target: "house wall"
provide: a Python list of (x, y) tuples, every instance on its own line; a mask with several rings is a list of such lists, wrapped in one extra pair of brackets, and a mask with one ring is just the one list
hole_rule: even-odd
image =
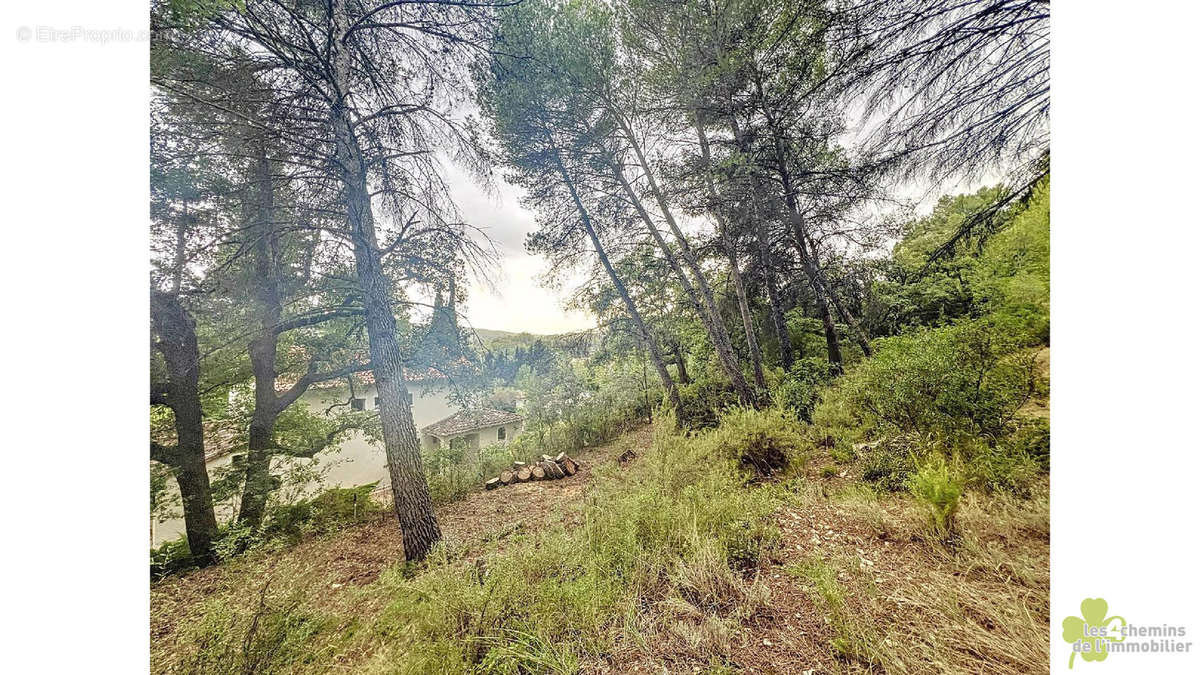
[[(425, 426), (445, 418), (457, 411), (459, 407), (453, 404), (449, 397), (450, 392), (445, 384), (406, 383), (412, 398), (412, 408), (414, 423), (418, 430)], [(342, 388), (336, 391), (310, 391), (300, 399), (315, 412), (323, 412), (331, 403), (345, 403), (349, 395), (348, 389)], [(378, 394), (376, 387), (372, 385), (365, 388), (356, 387), (355, 396), (363, 400), (365, 410), (377, 410), (377, 405), (375, 400)]]
[[(333, 464), (321, 484), (328, 487), (340, 486), (345, 487), (378, 481), (387, 482), (386, 458), (382, 445), (375, 446), (361, 434), (354, 431), (339, 447), (337, 451), (323, 454), (320, 461), (324, 464)], [(453, 414), (457, 409), (449, 399), (449, 391), (444, 385), (440, 387), (422, 383), (408, 383), (408, 388), (413, 397), (412, 406), (414, 422), (419, 434), (420, 428)], [(300, 399), (312, 412), (320, 414), (333, 403), (346, 403), (349, 392), (343, 389), (337, 392), (325, 391), (308, 392)], [(368, 411), (376, 410), (377, 389), (373, 386), (355, 389), (356, 397), (364, 399), (364, 409)]]
[[(313, 493), (328, 487), (347, 487), (379, 481), (386, 486), (388, 479), (385, 454), (382, 445), (375, 445), (358, 432), (353, 432), (336, 449), (322, 453), (313, 460), (320, 469), (327, 470), (320, 481), (306, 487), (304, 492)], [(413, 398), (412, 407), (415, 425), (419, 433), (420, 428), (449, 416), (459, 409), (449, 399), (449, 390), (444, 383), (419, 383), (406, 383)], [(332, 404), (346, 402), (349, 393), (346, 387), (327, 390), (311, 390), (301, 397), (299, 402), (316, 414), (322, 414)], [(182, 517), (154, 524), (153, 546), (177, 538), (184, 530)], [(355, 395), (364, 399), (364, 410), (375, 410), (376, 387), (356, 388)], [(236, 511), (236, 504), (217, 506), (218, 518), (224, 520), (231, 519)], [(215, 469), (231, 464), (231, 456), (227, 455), (210, 461), (207, 466), (211, 475)], [(276, 458), (276, 464), (291, 461), (310, 461)], [(170, 490), (177, 495), (177, 487), (172, 480)]]
[[(429, 434), (422, 434), (422, 444), (425, 449), (436, 447), (435, 443), (445, 445), (454, 439), (476, 435), (477, 439), (471, 446), (477, 450), (482, 447), (495, 444), (507, 445), (520, 431), (523, 427), (522, 423), (512, 424), (491, 426), (448, 437), (436, 437)], [(499, 428), (506, 428), (506, 436), (504, 440), (497, 439)]]

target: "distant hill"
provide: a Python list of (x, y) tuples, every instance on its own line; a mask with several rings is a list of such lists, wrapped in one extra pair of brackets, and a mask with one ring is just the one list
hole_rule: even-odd
[(591, 333), (586, 331), (578, 333), (545, 335), (525, 332), (513, 332), (480, 328), (475, 328), (475, 332), (488, 350), (497, 351), (508, 351), (520, 347), (527, 348), (539, 339), (552, 349), (562, 350), (577, 356), (584, 356), (591, 352), (593, 347), (594, 337)]
[(507, 349), (519, 346), (528, 346), (539, 339), (549, 339), (554, 337), (524, 332), (513, 332), (481, 328), (475, 328), (475, 332), (486, 346), (493, 349)]

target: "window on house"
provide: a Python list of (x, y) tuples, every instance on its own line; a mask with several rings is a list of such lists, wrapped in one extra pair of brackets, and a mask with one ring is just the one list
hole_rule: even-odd
[(503, 426), (497, 429), (497, 440), (506, 440), (506, 430)]
[[(373, 406), (374, 409), (378, 409), (380, 405), (380, 397), (375, 395)], [(410, 392), (406, 394), (406, 399), (409, 405), (412, 406), (412, 393)], [(360, 407), (355, 409), (361, 409)]]
[(363, 398), (352, 398), (350, 402), (352, 410), (360, 411), (365, 410), (365, 406), (366, 400)]

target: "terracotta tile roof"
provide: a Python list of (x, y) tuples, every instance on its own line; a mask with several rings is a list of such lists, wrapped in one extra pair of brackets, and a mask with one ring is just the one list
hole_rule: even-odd
[(458, 411), (450, 416), (422, 428), (423, 433), (444, 438), (480, 429), (523, 422), (523, 417), (515, 413), (492, 409), (474, 409)]
[[(205, 450), (205, 462), (238, 451), (246, 450), (246, 440), (244, 432), (235, 421), (220, 418), (216, 419), (207, 418), (202, 421)], [(173, 446), (177, 441), (177, 437), (173, 427), (162, 429), (157, 433), (151, 433), (151, 440), (167, 446)]]
[[(409, 383), (427, 382), (443, 380), (447, 379), (445, 375), (433, 368), (417, 369), (406, 368), (404, 372), (405, 381)], [(288, 390), (300, 377), (295, 374), (284, 374), (277, 377), (276, 384), (277, 393)], [(334, 380), (329, 380), (313, 383), (309, 389), (316, 390), (336, 389), (345, 386), (345, 377)], [(352, 373), (356, 386), (370, 386), (374, 384), (373, 370)]]

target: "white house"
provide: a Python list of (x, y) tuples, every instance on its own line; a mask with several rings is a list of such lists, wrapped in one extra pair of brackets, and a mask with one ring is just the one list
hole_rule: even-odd
[[(334, 486), (346, 487), (379, 481), (381, 485), (388, 485), (386, 458), (382, 445), (376, 445), (359, 432), (351, 432), (337, 447), (313, 460), (296, 460), (277, 458), (277, 462), (316, 462), (323, 472), (323, 479), (310, 487), (312, 491)], [(437, 372), (408, 369), (405, 373), (406, 386), (411, 397), (411, 407), (415, 426), (419, 429), (451, 416), (459, 408), (451, 401), (449, 382)], [(355, 383), (352, 397), (345, 381), (330, 382), (311, 388), (298, 401), (313, 413), (322, 414), (333, 405), (345, 406), (348, 400), (351, 408), (359, 410), (374, 410), (378, 408), (378, 397), (371, 371), (354, 375)], [(184, 531), (182, 517), (151, 524), (152, 542), (156, 545), (176, 537)], [(206, 462), (210, 474), (232, 462), (232, 456), (210, 442), (210, 449), (215, 450)], [(219, 520), (232, 519), (236, 503), (217, 506)], [(175, 483), (171, 481), (172, 494), (177, 494)], [(291, 386), (286, 381), (279, 386)]]
[(483, 408), (458, 411), (434, 423), (422, 428), (422, 447), (427, 450), (448, 445), (454, 441), (461, 439), (467, 448), (478, 450), (480, 447), (496, 443), (505, 444), (521, 430), (524, 420), (521, 415), (507, 411)]
[[(445, 417), (456, 411), (459, 407), (451, 401), (449, 385), (444, 378), (436, 377), (418, 378), (406, 372), (406, 388), (408, 388), (414, 425), (419, 429)], [(332, 401), (344, 404), (348, 401), (352, 410), (376, 410), (379, 406), (378, 392), (373, 382), (365, 384), (356, 386), (352, 397), (344, 385), (333, 391), (311, 391), (302, 398), (308, 405), (311, 410), (323, 412)]]

